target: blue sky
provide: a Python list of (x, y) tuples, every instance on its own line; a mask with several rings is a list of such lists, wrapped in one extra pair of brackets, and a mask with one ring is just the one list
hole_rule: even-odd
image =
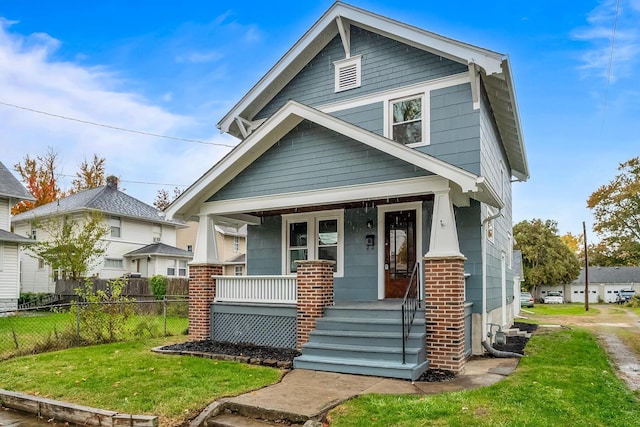
[[(107, 172), (121, 177), (126, 192), (150, 204), (158, 189), (189, 185), (231, 149), (238, 141), (217, 131), (215, 124), (331, 5), (331, 1), (302, 2), (122, 1), (95, 2), (22, 0), (0, 3), (0, 104), (0, 160), (9, 168), (28, 155), (44, 154), (51, 146), (58, 153), (63, 175), (73, 175), (81, 162), (96, 153), (107, 159)], [(570, 1), (451, 2), (429, 1), (399, 3), (388, 0), (355, 1), (351, 4), (442, 35), (510, 55), (531, 174), (529, 182), (514, 184), (514, 222), (535, 218), (558, 220), (560, 232), (581, 233), (582, 221), (592, 224), (585, 200), (599, 186), (614, 178), (618, 164), (640, 153), (640, 0)], [(57, 118), (3, 104), (9, 104), (87, 121), (152, 133), (202, 141), (208, 144), (157, 138)], [(610, 51), (614, 21), (617, 27), (612, 56)], [(71, 177), (62, 176), (63, 187), (70, 186)]]

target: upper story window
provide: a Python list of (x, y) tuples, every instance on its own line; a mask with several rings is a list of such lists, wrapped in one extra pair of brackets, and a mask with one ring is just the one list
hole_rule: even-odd
[(239, 252), (240, 240), (239, 236), (234, 236), (233, 247), (233, 251), (234, 253), (238, 253)]
[(353, 57), (348, 58), (334, 62), (335, 78), (335, 92), (339, 92), (359, 87), (361, 86), (361, 56), (358, 55)]
[(36, 226), (32, 224), (31, 227), (31, 239), (36, 240), (37, 240), (37, 230)]
[(411, 145), (422, 144), (424, 140), (423, 129), (423, 95), (418, 96), (414, 96), (397, 100), (390, 101), (391, 123), (391, 139), (397, 142), (407, 145)]
[(154, 243), (158, 243), (161, 242), (162, 232), (162, 226), (160, 225), (153, 225), (153, 232), (152, 230), (153, 237), (153, 241)]
[(111, 237), (121, 237), (121, 219), (122, 218), (113, 216), (109, 218), (109, 223), (111, 231)]

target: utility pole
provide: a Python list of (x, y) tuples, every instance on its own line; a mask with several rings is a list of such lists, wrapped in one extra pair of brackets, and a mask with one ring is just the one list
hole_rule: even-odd
[(583, 230), (584, 250), (584, 254), (585, 276), (585, 311), (589, 311), (589, 289), (588, 268), (589, 264), (588, 259), (587, 238), (585, 222), (583, 220)]

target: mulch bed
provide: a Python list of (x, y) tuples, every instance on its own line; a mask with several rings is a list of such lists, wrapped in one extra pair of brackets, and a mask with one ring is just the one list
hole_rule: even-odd
[[(293, 360), (302, 353), (294, 349), (269, 347), (242, 343), (234, 343), (205, 340), (203, 341), (194, 341), (170, 345), (155, 349), (156, 351), (169, 353), (200, 356), (214, 359), (231, 360), (254, 364), (277, 367), (283, 369), (291, 369)], [(440, 369), (429, 369), (416, 381), (429, 382), (437, 382), (448, 381), (456, 377), (452, 371)], [(523, 354), (528, 338), (524, 337), (513, 336), (507, 338), (506, 344), (493, 346), (498, 350)], [(530, 333), (536, 330), (537, 325), (515, 322), (513, 327)]]

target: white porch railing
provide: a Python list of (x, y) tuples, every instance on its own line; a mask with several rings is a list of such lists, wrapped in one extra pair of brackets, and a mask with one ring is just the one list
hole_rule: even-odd
[(216, 291), (215, 302), (222, 302), (274, 303), (280, 304), (296, 304), (297, 300), (296, 285), (296, 276), (216, 276)]

